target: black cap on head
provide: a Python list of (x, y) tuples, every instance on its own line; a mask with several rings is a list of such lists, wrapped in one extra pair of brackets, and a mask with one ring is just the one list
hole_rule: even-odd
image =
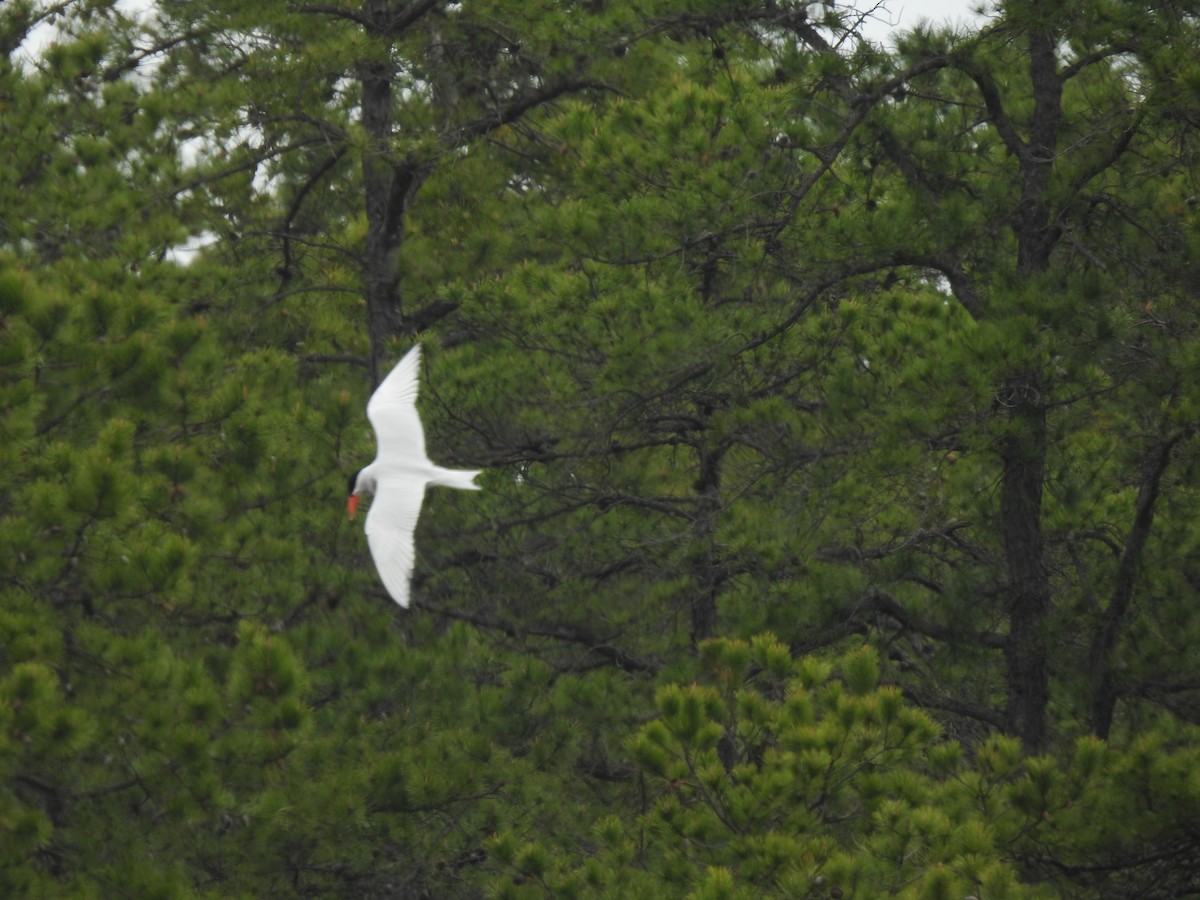
[(358, 476), (361, 470), (357, 470), (350, 474), (348, 482), (348, 495), (354, 495)]

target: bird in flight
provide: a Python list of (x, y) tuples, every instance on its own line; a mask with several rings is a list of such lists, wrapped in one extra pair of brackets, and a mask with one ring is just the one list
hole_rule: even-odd
[(458, 470), (443, 468), (431, 462), (427, 455), (423, 429), (416, 406), (421, 350), (420, 344), (414, 345), (377, 388), (367, 403), (367, 414), (376, 435), (377, 453), (374, 461), (351, 476), (349, 483), (348, 517), (354, 519), (360, 494), (365, 490), (375, 495), (364, 523), (370, 551), (386, 590), (400, 606), (408, 608), (410, 600), (410, 581), (415, 559), (414, 534), (427, 484), (478, 491), (474, 480), (481, 470)]

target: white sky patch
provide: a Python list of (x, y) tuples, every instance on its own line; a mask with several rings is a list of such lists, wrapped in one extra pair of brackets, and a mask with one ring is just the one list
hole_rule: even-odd
[(873, 18), (864, 23), (864, 31), (867, 37), (874, 41), (885, 42), (894, 30), (909, 31), (924, 21), (934, 25), (948, 25), (961, 29), (979, 27), (985, 18), (979, 9), (992, 5), (979, 0), (884, 0), (884, 5)]
[[(70, 20), (72, 12), (72, 4), (67, 4), (61, 13), (45, 19), (32, 29), (12, 56), (16, 64), (22, 66), (30, 66), (62, 33), (62, 25)], [(121, 13), (139, 19), (144, 19), (155, 4), (152, 0), (116, 0), (113, 7)], [(62, 5), (60, 0), (46, 0), (35, 6), (34, 16), (43, 15), (56, 6)]]
[[(909, 30), (924, 20), (934, 24), (947, 24), (955, 26), (977, 26), (982, 19), (981, 8), (986, 5), (982, 0), (884, 0), (876, 12), (863, 23), (864, 33), (873, 40), (884, 41), (896, 29)], [(58, 35), (58, 25), (53, 21), (46, 21), (33, 30), (17, 53), (17, 57), (26, 61), (38, 55)], [(154, 0), (117, 0), (115, 8), (129, 15), (147, 16), (154, 7)], [(853, 5), (864, 11), (869, 8), (865, 0), (857, 0), (851, 4), (844, 1), (837, 5)], [(41, 9), (47, 9), (59, 0), (46, 0)], [(816, 8), (821, 3), (812, 3)]]
[(166, 259), (183, 266), (189, 265), (201, 251), (208, 247), (215, 245), (220, 240), (217, 235), (209, 231), (205, 231), (192, 237), (183, 244), (170, 248), (166, 254)]

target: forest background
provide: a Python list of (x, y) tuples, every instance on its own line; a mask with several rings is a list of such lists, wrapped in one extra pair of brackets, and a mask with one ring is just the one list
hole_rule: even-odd
[[(740, 0), (160, 2), (143, 18), (104, 0), (8, 0), (0, 12), (0, 887), (10, 897), (1179, 897), (1200, 894), (1200, 496), (1200, 297), (1200, 3), (1004, 0), (968, 27), (911, 29), (886, 48), (864, 35), (887, 6)], [(413, 610), (399, 610), (380, 587), (359, 528), (344, 521), (345, 481), (375, 450), (363, 407), (374, 382), (417, 340), (427, 348), (420, 406), (436, 462), (485, 470), (480, 494), (431, 491), (418, 531)], [(21, 47), (45, 23), (59, 36), (31, 57)]]

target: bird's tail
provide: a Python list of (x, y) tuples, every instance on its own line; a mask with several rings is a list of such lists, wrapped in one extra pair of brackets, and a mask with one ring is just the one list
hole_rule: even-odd
[(436, 467), (434, 476), (430, 482), (434, 486), (442, 486), (465, 490), (479, 490), (480, 486), (474, 483), (474, 479), (480, 474), (482, 470), (461, 470)]

